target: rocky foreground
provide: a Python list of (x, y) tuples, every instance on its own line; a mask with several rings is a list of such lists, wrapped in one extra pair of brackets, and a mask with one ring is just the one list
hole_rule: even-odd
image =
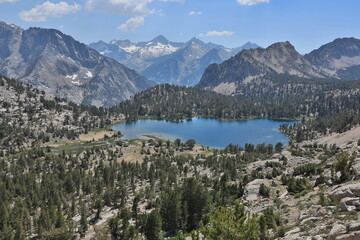
[[(311, 187), (306, 190), (296, 194), (289, 193), (289, 187), (284, 187), (279, 177), (271, 180), (256, 179), (246, 185), (243, 202), (251, 213), (257, 213), (270, 206), (278, 210), (281, 217), (286, 223), (281, 238), (278, 234), (277, 239), (300, 239), (315, 239), (348, 240), (360, 239), (360, 182), (359, 178), (360, 166), (359, 142), (360, 136), (360, 127), (356, 127), (342, 134), (332, 134), (310, 141), (303, 142), (295, 145), (268, 160), (251, 163), (247, 167), (249, 173), (255, 169), (263, 168), (263, 172), (269, 170), (266, 166), (281, 163), (281, 156), (285, 156), (287, 160), (287, 165), (284, 172), (295, 176), (299, 179), (305, 178), (311, 182)], [(269, 198), (263, 197), (259, 192), (261, 184), (265, 184), (270, 190)], [(351, 176), (344, 176), (352, 171)], [(299, 166), (307, 166), (301, 170)], [(314, 170), (314, 166), (319, 167)]]

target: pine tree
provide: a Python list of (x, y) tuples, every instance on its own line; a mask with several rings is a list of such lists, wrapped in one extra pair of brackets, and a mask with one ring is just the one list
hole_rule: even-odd
[(138, 211), (138, 204), (140, 200), (140, 196), (137, 194), (136, 194), (133, 201), (132, 210), (132, 217), (135, 218), (137, 217)]
[(182, 225), (182, 221), (181, 196), (181, 192), (176, 190), (174, 190), (167, 193), (164, 193), (162, 197), (161, 198), (161, 208), (160, 212), (164, 223), (164, 230), (167, 231), (174, 233), (180, 229), (181, 229)]
[(24, 230), (23, 225), (20, 220), (18, 220), (16, 221), (15, 234), (15, 238), (13, 239), (20, 240), (24, 240), (26, 237), (25, 231)]
[(81, 236), (85, 236), (84, 235), (88, 229), (87, 212), (87, 211), (86, 207), (84, 203), (81, 203), (81, 212), (80, 227), (79, 231)]
[(116, 239), (115, 240), (120, 238), (120, 232), (119, 225), (120, 219), (116, 216), (114, 217), (113, 217), (109, 220), (108, 225), (109, 225), (110, 233), (112, 237), (112, 239)]
[(259, 225), (257, 219), (253, 217), (248, 217), (244, 207), (238, 200), (235, 205), (228, 208), (223, 206), (218, 208), (214, 212), (210, 217), (209, 224), (201, 230), (205, 236), (206, 239), (211, 240), (225, 240), (230, 239), (253, 240), (259, 240)]
[(160, 238), (160, 233), (162, 225), (161, 218), (160, 214), (156, 211), (152, 211), (149, 215), (145, 226), (145, 235), (148, 240), (159, 240)]

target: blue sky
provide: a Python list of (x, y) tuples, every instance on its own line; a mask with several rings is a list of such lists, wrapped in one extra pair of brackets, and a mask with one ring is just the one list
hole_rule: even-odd
[(109, 41), (113, 39), (128, 39), (135, 42), (150, 40), (161, 33), (171, 41), (186, 41), (193, 37), (197, 37), (206, 42), (213, 42), (229, 47), (237, 47), (248, 41), (253, 42), (265, 47), (275, 42), (284, 41), (290, 41), (300, 53), (306, 53), (339, 37), (353, 37), (360, 38), (360, 0), (354, 0), (59, 0), (0, 0), (0, 20), (14, 23), (26, 29), (33, 26), (58, 29), (80, 41), (88, 44), (100, 40)]

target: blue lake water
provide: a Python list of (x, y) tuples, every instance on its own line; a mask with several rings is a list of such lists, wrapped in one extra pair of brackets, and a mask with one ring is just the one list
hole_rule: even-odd
[(244, 147), (245, 143), (259, 144), (263, 143), (276, 145), (275, 144), (281, 141), (285, 146), (290, 139), (278, 131), (279, 125), (286, 123), (292, 124), (296, 122), (270, 120), (272, 119), (258, 119), (239, 121), (225, 121), (207, 118), (192, 118), (192, 120), (184, 121), (177, 123), (170, 122), (162, 120), (139, 120), (135, 122), (115, 125), (113, 126), (113, 130), (121, 132), (124, 136), (124, 139), (144, 138), (144, 135), (151, 135), (160, 138), (173, 141), (178, 137), (183, 142), (189, 139), (195, 139), (196, 143), (206, 146), (219, 148), (223, 148), (231, 144), (237, 144)]

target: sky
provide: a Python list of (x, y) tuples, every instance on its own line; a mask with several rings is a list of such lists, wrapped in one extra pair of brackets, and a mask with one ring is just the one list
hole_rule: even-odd
[(238, 47), (249, 41), (264, 47), (268, 46), (275, 42), (290, 41), (300, 53), (304, 54), (340, 37), (351, 37), (360, 38), (360, 0), (354, 0), (59, 0), (0, 0), (0, 20), (13, 23), (25, 29), (32, 27), (54, 28), (72, 36), (77, 40), (87, 44), (101, 40), (108, 42), (114, 39), (120, 40), (128, 39), (134, 42), (148, 41), (161, 34), (171, 41), (183, 42), (195, 37), (207, 42), (221, 44), (227, 47)]

